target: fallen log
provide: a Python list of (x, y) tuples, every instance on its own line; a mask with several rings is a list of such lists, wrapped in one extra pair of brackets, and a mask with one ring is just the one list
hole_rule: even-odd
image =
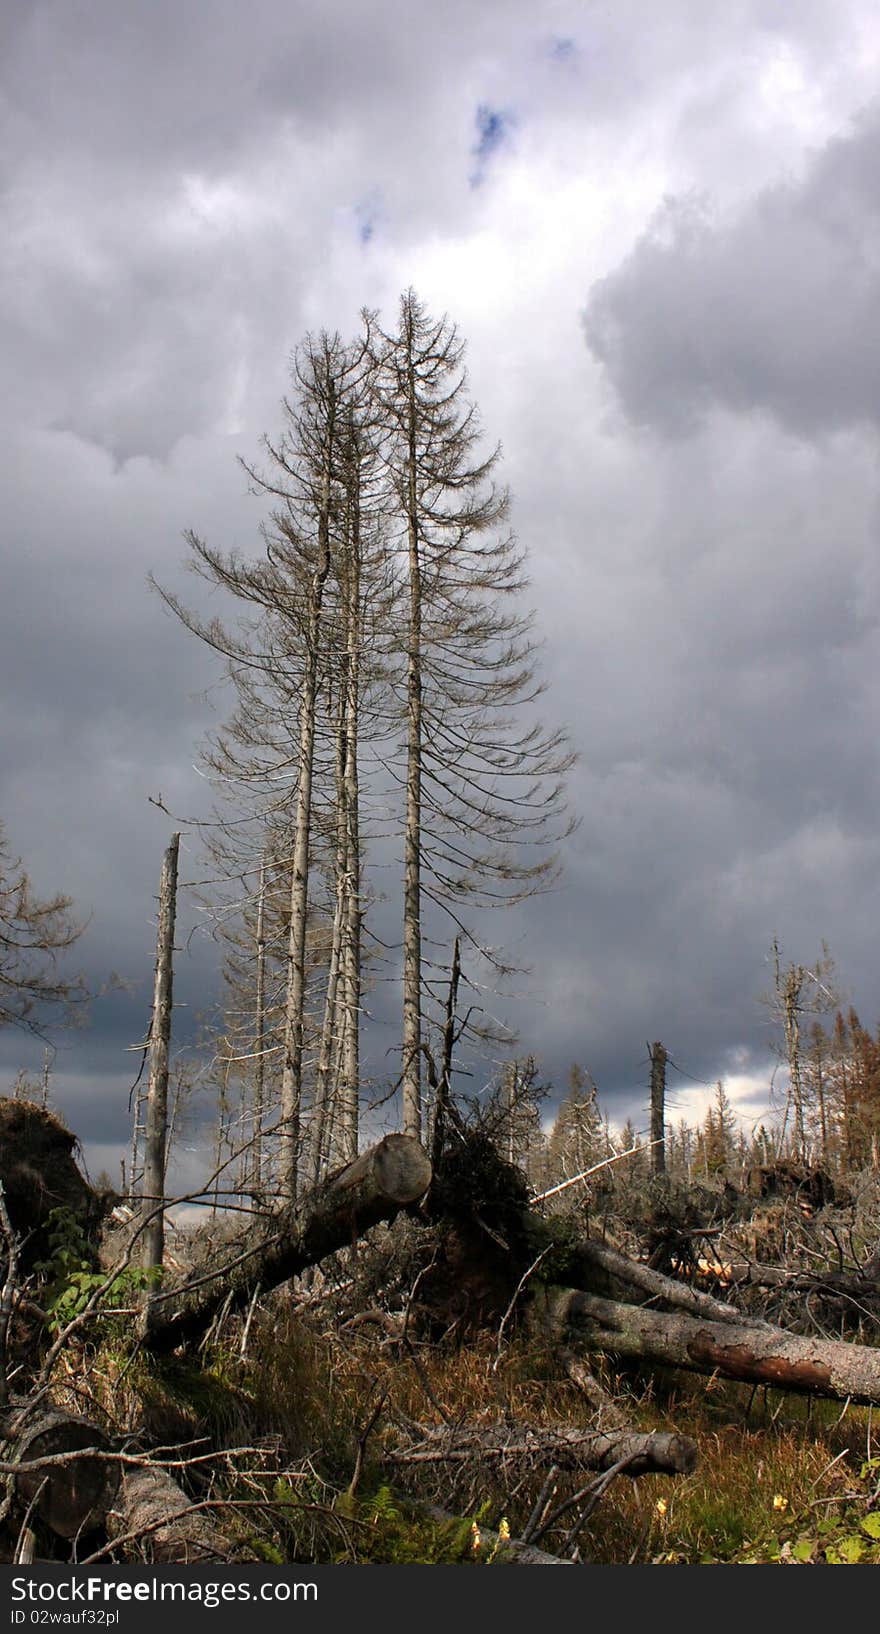
[(208, 1562), (226, 1562), (237, 1555), (233, 1541), (218, 1522), (214, 1513), (195, 1505), (165, 1470), (151, 1466), (126, 1469), (118, 1502), (107, 1516), (107, 1536), (119, 1545), (125, 1544), (130, 1552), (136, 1549), (141, 1557), (152, 1563), (175, 1564), (194, 1564)]
[(724, 1285), (733, 1288), (754, 1288), (787, 1292), (815, 1293), (857, 1302), (880, 1298), (880, 1276), (875, 1268), (867, 1266), (860, 1271), (849, 1272), (835, 1271), (813, 1272), (763, 1264), (759, 1262), (732, 1259), (724, 1261)]
[(589, 1350), (704, 1373), (718, 1372), (725, 1378), (865, 1404), (880, 1404), (880, 1350), (842, 1341), (795, 1335), (770, 1324), (710, 1320), (677, 1310), (667, 1312), (600, 1298), (580, 1290), (552, 1288), (536, 1296), (546, 1329), (564, 1344), (580, 1343)]
[(468, 1462), (515, 1461), (543, 1465), (553, 1463), (560, 1469), (605, 1472), (623, 1463), (632, 1477), (648, 1473), (687, 1474), (695, 1469), (698, 1457), (696, 1443), (688, 1437), (668, 1432), (642, 1432), (624, 1427), (577, 1429), (563, 1424), (537, 1428), (505, 1425), (493, 1427), (418, 1427), (422, 1436), (410, 1445), (384, 1454), (391, 1463), (406, 1467), (429, 1464), (462, 1464)]
[(196, 1265), (185, 1278), (150, 1296), (142, 1317), (141, 1332), (145, 1345), (153, 1351), (167, 1351), (203, 1335), (222, 1305), (232, 1309), (247, 1303), (258, 1287), (266, 1292), (353, 1242), (375, 1224), (393, 1219), (401, 1210), (417, 1202), (429, 1188), (432, 1170), (427, 1156), (417, 1140), (393, 1133), (331, 1176), (297, 1202), (272, 1211), (213, 1254), (207, 1262)]
[(671, 1277), (608, 1246), (585, 1238), (578, 1244), (578, 1255), (586, 1264), (601, 1268), (618, 1281), (693, 1315), (706, 1317), (712, 1320), (751, 1326), (754, 1319), (740, 1312), (737, 1308)]
[[(12, 1415), (3, 1423), (0, 1461), (17, 1466), (11, 1478), (18, 1507), (37, 1516), (54, 1535), (69, 1540), (102, 1526), (117, 1495), (120, 1482), (120, 1465), (111, 1458), (101, 1458), (101, 1452), (110, 1452), (110, 1440), (99, 1427), (86, 1419), (47, 1409), (26, 1419), (21, 1415)], [(96, 1449), (95, 1457), (69, 1457), (89, 1449)]]

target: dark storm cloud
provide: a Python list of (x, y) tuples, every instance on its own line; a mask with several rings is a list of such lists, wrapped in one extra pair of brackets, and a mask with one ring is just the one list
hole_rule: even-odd
[(714, 219), (710, 204), (697, 198), (669, 199), (626, 261), (592, 290), (585, 317), (586, 336), (632, 420), (675, 434), (688, 433), (715, 403), (740, 412), (767, 411), (793, 432), (808, 436), (862, 423), (876, 424), (880, 411), (880, 354), (871, 342), (880, 298), (880, 112), (874, 110), (808, 162), (804, 178), (767, 189), (732, 219)]
[[(698, 436), (674, 444), (609, 434), (592, 445), (579, 500), (581, 548), (540, 567), (554, 696), (567, 700), (582, 758), (572, 783), (582, 825), (570, 848), (563, 888), (527, 911), (519, 944), (535, 967), (516, 1012), (526, 1038), (548, 1040), (556, 1080), (570, 1058), (588, 1063), (603, 1090), (623, 1105), (641, 1077), (645, 1038), (663, 1038), (690, 1073), (710, 1081), (746, 1051), (753, 1070), (763, 1070), (772, 1036), (758, 996), (771, 984), (765, 957), (776, 933), (788, 957), (813, 959), (826, 935), (865, 1012), (873, 1016), (879, 999), (871, 974), (876, 898), (871, 879), (880, 859), (875, 820), (880, 778), (873, 731), (880, 650), (876, 580), (877, 472), (871, 442), (854, 434), (812, 448), (758, 422), (717, 414)], [(549, 496), (540, 491), (522, 524), (550, 535), (564, 526)], [(568, 474), (558, 467), (552, 472), (557, 494)]]

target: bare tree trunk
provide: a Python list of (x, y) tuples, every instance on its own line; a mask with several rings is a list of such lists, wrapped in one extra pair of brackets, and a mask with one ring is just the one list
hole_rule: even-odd
[[(361, 593), (360, 467), (353, 473), (347, 562), (346, 607), (347, 646), (346, 659), (345, 749), (343, 784), (343, 805), (345, 821), (345, 882), (342, 954), (342, 1032), (339, 1087), (341, 1132), (340, 1152), (343, 1160), (352, 1161), (357, 1155), (359, 1139), (361, 964), (361, 926), (362, 922), (358, 752), (360, 693)], [(353, 455), (356, 462), (359, 454), (355, 443)]]
[(342, 725), (341, 720), (337, 737), (337, 828), (336, 881), (334, 913), (322, 1028), (315, 1073), (315, 1085), (308, 1153), (307, 1170), (312, 1185), (318, 1183), (327, 1158), (328, 1137), (330, 1128), (331, 1068), (335, 1056), (339, 1023), (339, 993), (345, 902), (345, 826), (342, 802), (342, 778), (341, 765), (343, 760)]
[(431, 1145), (432, 1163), (436, 1166), (440, 1158), (451, 1101), (452, 1058), (455, 1041), (455, 1026), (458, 991), (461, 971), (459, 938), (455, 937), (452, 966), (446, 1005), (441, 1069), (436, 1091), (432, 1140)]
[[(143, 1189), (142, 1193), (144, 1209), (147, 1214), (164, 1200), (168, 1103), (169, 1052), (172, 1010), (173, 956), (179, 845), (180, 833), (174, 833), (165, 854), (161, 874), (154, 999), (150, 1040), (150, 1060), (146, 1118)], [(147, 1267), (158, 1267), (162, 1265), (164, 1242), (164, 1214), (160, 1208), (144, 1228), (143, 1264)]]
[(656, 1041), (650, 1048), (651, 1072), (651, 1164), (652, 1174), (657, 1175), (665, 1173), (665, 1098), (667, 1053), (662, 1043)]
[[(315, 1118), (309, 1165), (313, 1183), (318, 1181), (331, 1125), (336, 1124), (339, 1154), (344, 1162), (354, 1160), (358, 1147), (360, 984), (361, 930), (358, 749), (361, 620), (360, 451), (357, 431), (352, 415), (347, 424), (344, 457), (346, 470), (347, 502), (344, 548), (340, 555), (344, 641), (336, 738), (336, 886), (332, 946), (321, 1041), (316, 1075)], [(335, 1067), (335, 1105), (331, 1107), (331, 1066)]]
[(408, 373), (407, 520), (408, 547), (409, 607), (407, 699), (407, 763), (404, 859), (403, 1010), (403, 1131), (419, 1140), (421, 1133), (421, 888), (422, 664), (421, 641), (422, 599), (416, 473), (416, 419), (415, 382), (412, 355), (411, 319), (409, 313), (406, 336), (409, 348)]
[(251, 1165), (254, 1184), (257, 1191), (261, 1192), (263, 1177), (263, 1132), (265, 1089), (265, 986), (266, 964), (265, 923), (265, 855), (260, 860), (259, 888), (256, 929), (256, 987), (255, 1048), (253, 1126), (253, 1142)]
[(324, 589), (330, 565), (330, 505), (331, 471), (335, 423), (335, 389), (332, 379), (326, 381), (328, 423), (325, 428), (318, 526), (318, 554), (309, 589), (305, 642), (305, 661), (300, 704), (300, 741), (290, 900), (287, 994), (286, 998), (281, 1095), (281, 1148), (279, 1173), (282, 1196), (294, 1202), (297, 1192), (303, 1080), (302, 1076), (305, 990), (305, 960), (316, 717), (318, 650)]
[[(506, 1065), (504, 1086), (507, 1118), (507, 1160), (513, 1167), (516, 1162), (516, 1116), (519, 1082), (518, 1062), (512, 1061)], [(456, 951), (459, 944), (456, 940)]]

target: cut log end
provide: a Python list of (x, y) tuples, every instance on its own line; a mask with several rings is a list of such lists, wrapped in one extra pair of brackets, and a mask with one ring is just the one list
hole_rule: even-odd
[(402, 1134), (392, 1134), (385, 1137), (374, 1150), (372, 1158), (377, 1187), (386, 1198), (403, 1206), (417, 1202), (428, 1189), (432, 1176), (432, 1167), (427, 1154), (416, 1140)]
[[(101, 1526), (116, 1497), (120, 1482), (120, 1464), (97, 1456), (34, 1469), (25, 1467), (15, 1477), (15, 1490), (20, 1506), (31, 1509), (56, 1536), (70, 1539)], [(25, 1466), (37, 1461), (91, 1448), (110, 1450), (107, 1438), (92, 1422), (59, 1414), (50, 1414), (36, 1421), (19, 1435), (13, 1443), (15, 1461)]]

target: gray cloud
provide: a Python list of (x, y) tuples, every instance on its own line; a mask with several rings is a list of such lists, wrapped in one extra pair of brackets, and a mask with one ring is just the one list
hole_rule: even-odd
[(875, 110), (809, 160), (803, 177), (765, 190), (732, 219), (716, 218), (705, 199), (670, 198), (625, 262), (592, 289), (584, 320), (588, 340), (632, 420), (675, 434), (689, 433), (716, 404), (741, 412), (764, 410), (797, 435), (809, 436), (877, 420), (880, 409), (880, 360), (871, 341), (880, 295), (880, 117)]

